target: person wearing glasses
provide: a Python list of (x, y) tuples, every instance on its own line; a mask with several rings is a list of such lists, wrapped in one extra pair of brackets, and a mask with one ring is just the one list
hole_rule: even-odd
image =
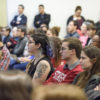
[(62, 42), (62, 46), (60, 51), (61, 55), (61, 58), (67, 61), (68, 62), (64, 65), (62, 65), (58, 66), (54, 73), (51, 75), (49, 79), (44, 82), (44, 84), (49, 84), (56, 83), (54, 84), (61, 83), (72, 83), (74, 79), (77, 74), (83, 71), (83, 70), (80, 64), (79, 60), (81, 52), (82, 46), (80, 41), (76, 38), (70, 37), (71, 38), (64, 39)]
[(31, 35), (29, 38), (28, 45), (28, 49), (31, 54), (35, 56), (35, 58), (31, 60), (31, 62), (27, 65), (26, 70), (27, 73), (31, 76), (33, 83), (33, 85), (38, 85), (42, 84), (45, 80), (47, 80), (54, 71), (53, 66), (52, 66), (50, 58), (53, 56), (53, 53), (50, 46), (48, 38), (45, 34), (44, 32), (40, 33), (39, 32), (35, 32), (35, 34)]

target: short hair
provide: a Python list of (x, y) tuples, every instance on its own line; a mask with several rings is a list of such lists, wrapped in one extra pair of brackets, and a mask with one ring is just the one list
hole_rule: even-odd
[(72, 20), (68, 23), (73, 22), (74, 26), (78, 27), (78, 22), (76, 20)]
[(11, 31), (11, 28), (9, 26), (5, 26), (7, 27), (4, 27), (7, 32), (8, 30), (10, 34)]
[(78, 10), (82, 10), (81, 6), (76, 6), (75, 11), (76, 12)]
[(72, 85), (58, 85), (52, 84), (54, 85), (41, 86), (37, 88), (36, 89), (33, 94), (33, 99), (36, 100), (37, 100), (37, 98), (40, 100), (88, 100), (86, 95), (82, 89), (76, 86)]
[(4, 72), (6, 71), (1, 71), (0, 74), (0, 99), (3, 100), (31, 100), (31, 95), (33, 90), (31, 78), (25, 73), (17, 70), (15, 71), (8, 71)]
[(42, 4), (40, 4), (39, 7), (43, 7), (44, 9), (44, 5)]
[(87, 30), (96, 30), (96, 27), (93, 25), (91, 24), (87, 26)]
[(17, 6), (23, 7), (21, 8), (24, 9), (24, 5), (21, 4)]
[(79, 39), (72, 37), (65, 39), (61, 42), (68, 42), (68, 46), (70, 50), (73, 49), (75, 49), (77, 58), (80, 58), (81, 51), (82, 49), (82, 45)]
[(27, 31), (25, 26), (21, 25), (20, 24), (17, 28), (22, 30), (20, 31), (25, 33), (24, 34), (25, 36)]

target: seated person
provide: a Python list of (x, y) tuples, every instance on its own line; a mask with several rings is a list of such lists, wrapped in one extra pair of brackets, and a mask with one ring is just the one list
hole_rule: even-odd
[[(100, 73), (100, 66), (99, 68), (100, 64), (100, 49), (94, 46), (88, 46), (84, 48), (83, 49), (81, 53), (81, 56), (80, 63), (82, 67), (84, 70), (84, 72), (83, 72), (76, 76), (76, 77), (73, 83), (74, 84), (84, 89), (88, 96), (90, 98), (90, 94), (89, 96), (88, 93), (92, 88), (94, 89), (97, 84), (96, 79), (97, 76), (96, 75)], [(94, 98), (91, 99), (89, 100), (98, 100), (96, 99), (92, 99)]]
[(68, 39), (64, 39), (62, 43), (61, 52), (60, 50), (62, 59), (66, 60), (67, 61), (65, 65), (61, 65), (57, 67), (53, 74), (51, 75), (49, 79), (44, 82), (44, 84), (51, 84), (56, 83), (54, 84), (61, 83), (72, 83), (76, 75), (83, 71), (83, 70), (80, 64), (79, 60), (81, 52), (82, 46), (80, 41), (76, 38), (66, 38)]
[(19, 71), (0, 71), (0, 99), (3, 100), (32, 100), (31, 96), (33, 91), (32, 82), (29, 76), (23, 72)]
[(0, 35), (0, 70), (7, 70), (10, 62), (10, 55), (9, 51), (3, 43), (2, 41), (1, 34)]
[(36, 35), (36, 33), (32, 35), (31, 36), (29, 39), (29, 46), (28, 44), (29, 48), (29, 52), (35, 56), (35, 57), (27, 66), (26, 72), (31, 76), (32, 80), (34, 85), (38, 85), (43, 83), (44, 81), (48, 79), (53, 72), (54, 70), (50, 60), (50, 57), (54, 56), (53, 55), (49, 42), (49, 41), (46, 35), (42, 33), (37, 33)]
[(7, 43), (11, 37), (10, 34), (11, 30), (9, 26), (7, 26), (2, 29), (3, 31), (3, 37), (4, 35), (3, 43), (7, 45)]
[(52, 84), (52, 85), (43, 86), (37, 87), (34, 91), (33, 96), (33, 100), (38, 100), (36, 99), (41, 100), (88, 100), (86, 95), (83, 90), (76, 86), (72, 85), (63, 85), (65, 84), (61, 85), (56, 85)]
[(53, 66), (55, 69), (60, 65), (65, 65), (66, 61), (62, 59), (61, 58), (61, 52), (60, 54), (61, 46), (62, 42), (61, 42), (60, 38), (56, 37), (51, 37), (49, 38), (51, 49), (52, 47), (53, 53), (53, 58), (52, 56), (51, 61), (53, 65)]
[(60, 28), (59, 26), (55, 26), (50, 29), (48, 29), (46, 35), (49, 37), (53, 37), (51, 36), (58, 37), (59, 36)]
[(66, 34), (65, 38), (71, 37), (74, 37), (79, 38), (80, 36), (77, 32), (77, 22), (72, 20), (73, 21), (70, 21), (67, 27), (67, 36)]
[(13, 37), (11, 37), (7, 43), (7, 47), (9, 50), (11, 54), (13, 50), (17, 43), (19, 39), (19, 34), (17, 32), (17, 27), (13, 27), (12, 32)]
[(26, 27), (22, 26), (18, 26), (17, 32), (18, 31), (17, 33), (19, 34), (19, 40), (17, 44), (14, 48), (13, 50), (13, 54), (14, 54), (18, 57), (23, 56), (23, 54), (26, 44), (28, 40), (26, 36), (25, 37), (26, 33)]

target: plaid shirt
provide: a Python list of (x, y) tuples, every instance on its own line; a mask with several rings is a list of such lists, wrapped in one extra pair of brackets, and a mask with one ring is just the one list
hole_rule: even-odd
[(0, 59), (0, 70), (7, 70), (10, 62), (10, 55), (9, 51), (6, 47), (5, 45), (2, 50), (3, 56), (1, 61)]

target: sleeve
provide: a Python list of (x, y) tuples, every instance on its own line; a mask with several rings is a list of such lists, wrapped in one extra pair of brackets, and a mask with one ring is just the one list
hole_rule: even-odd
[(41, 21), (41, 24), (44, 24), (49, 25), (51, 19), (49, 14), (47, 14), (45, 18)]
[(18, 56), (22, 53), (23, 53), (25, 46), (27, 41), (25, 40), (23, 40), (20, 44), (18, 48), (16, 44), (16, 48), (15, 46), (13, 53)]
[(13, 26), (11, 27), (16, 26), (16, 24), (17, 16), (15, 16), (11, 22), (10, 25)]
[(20, 25), (27, 25), (27, 18), (24, 14), (21, 21), (20, 20)]
[(73, 21), (73, 16), (70, 16), (67, 21), (67, 26), (72, 19)]
[(34, 25), (37, 29), (39, 26), (40, 25), (36, 22), (39, 21), (39, 20), (38, 16), (35, 16), (34, 21)]

